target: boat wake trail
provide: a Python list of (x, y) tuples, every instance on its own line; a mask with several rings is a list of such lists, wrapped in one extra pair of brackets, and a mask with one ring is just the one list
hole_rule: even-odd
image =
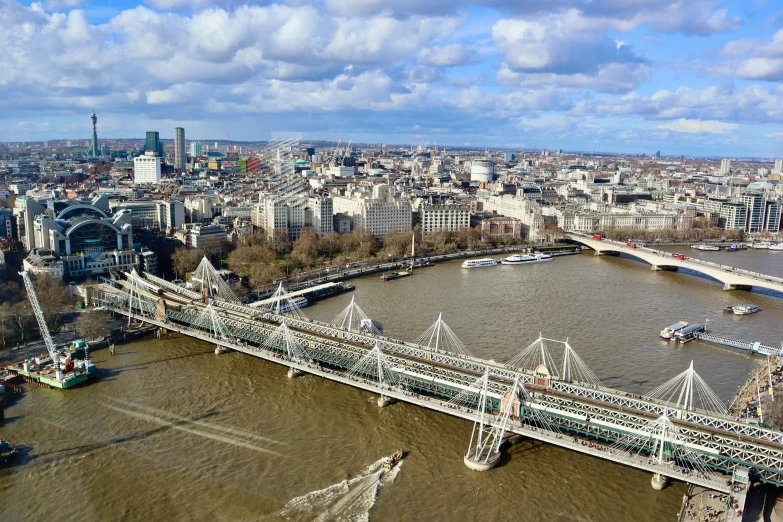
[(316, 522), (336, 521), (355, 522), (365, 522), (369, 520), (369, 511), (375, 503), (379, 488), (392, 482), (399, 473), (402, 463), (400, 462), (390, 470), (383, 469), (383, 464), (386, 459), (381, 459), (367, 467), (358, 477), (343, 481), (321, 490), (311, 492), (295, 498), (288, 502), (279, 515), (288, 520), (312, 520)]

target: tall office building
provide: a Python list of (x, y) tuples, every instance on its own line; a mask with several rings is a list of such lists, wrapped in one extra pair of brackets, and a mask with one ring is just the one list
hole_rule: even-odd
[(783, 159), (776, 159), (774, 164), (773, 173), (779, 174), (783, 173)]
[(91, 117), (93, 130), (92, 137), (91, 156), (95, 157), (99, 156), (98, 140), (97, 133), (97, 117), (94, 111)]
[(161, 178), (161, 161), (160, 157), (154, 156), (151, 151), (148, 156), (147, 154), (134, 158), (134, 179), (135, 183), (147, 183), (152, 184), (160, 182)]
[(146, 139), (144, 151), (154, 153), (159, 156), (163, 156), (163, 152), (159, 137), (159, 132), (155, 131), (147, 131), (146, 134)]
[(726, 175), (730, 174), (731, 168), (731, 160), (727, 158), (725, 158), (721, 160), (720, 169), (720, 175)]
[(175, 170), (185, 170), (186, 157), (185, 138), (185, 129), (177, 126), (174, 133), (174, 166)]
[(204, 150), (203, 144), (200, 142), (191, 142), (190, 151), (190, 155), (193, 157), (198, 157), (202, 155)]

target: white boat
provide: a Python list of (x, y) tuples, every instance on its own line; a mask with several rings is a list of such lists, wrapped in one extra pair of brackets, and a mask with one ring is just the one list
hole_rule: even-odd
[(770, 242), (765, 241), (763, 242), (752, 242), (749, 246), (750, 248), (759, 249), (768, 249), (772, 248)]
[(290, 303), (282, 304), (279, 309), (278, 313), (288, 313), (301, 308), (308, 306), (309, 302), (306, 297), (300, 296), (292, 298)]
[(713, 245), (700, 244), (698, 245), (693, 245), (692, 248), (695, 248), (700, 251), (720, 251), (720, 247)]
[(669, 326), (663, 329), (660, 333), (660, 338), (666, 340), (671, 340), (676, 332), (688, 326), (688, 322), (680, 321)]
[(783, 243), (777, 243), (769, 246), (768, 249), (771, 251), (783, 251)]
[(506, 265), (511, 265), (533, 263), (548, 261), (553, 260), (553, 256), (538, 252), (532, 255), (513, 255), (508, 257), (501, 260), (501, 264)]
[(746, 315), (756, 313), (760, 311), (760, 309), (757, 305), (751, 304), (744, 304), (742, 305), (738, 305), (727, 308), (735, 315)]
[(462, 263), (462, 268), (475, 268), (493, 266), (497, 266), (497, 261), (492, 258), (485, 258), (481, 259), (475, 259), (467, 260)]

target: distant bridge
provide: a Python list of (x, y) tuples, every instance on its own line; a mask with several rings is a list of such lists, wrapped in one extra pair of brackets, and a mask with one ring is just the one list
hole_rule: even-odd
[(634, 248), (626, 243), (604, 239), (595, 239), (590, 235), (574, 233), (568, 233), (567, 238), (593, 249), (597, 255), (624, 254), (638, 259), (651, 265), (653, 270), (661, 270), (676, 271), (683, 268), (708, 276), (724, 284), (724, 290), (750, 290), (754, 287), (763, 288), (783, 294), (783, 278), (772, 276), (706, 261), (686, 256), (682, 259), (673, 258), (672, 253), (658, 250), (636, 244)]

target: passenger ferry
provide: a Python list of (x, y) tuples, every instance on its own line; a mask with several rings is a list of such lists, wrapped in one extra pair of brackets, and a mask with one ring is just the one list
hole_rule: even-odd
[(768, 248), (768, 250), (773, 251), (783, 251), (783, 243), (774, 243), (776, 244), (771, 244)]
[(660, 333), (660, 338), (668, 341), (673, 339), (675, 333), (680, 330), (688, 326), (688, 322), (680, 321), (664, 328)]
[(467, 260), (462, 263), (462, 268), (475, 268), (493, 266), (497, 266), (497, 261), (492, 258), (485, 258), (481, 259), (477, 259)]
[(535, 263), (539, 262), (550, 261), (554, 259), (551, 255), (545, 254), (537, 251), (534, 255), (513, 255), (508, 257), (501, 260), (501, 264), (506, 265), (524, 264), (531, 263)]
[(279, 313), (287, 313), (291, 312), (296, 309), (300, 309), (309, 305), (308, 299), (302, 296), (298, 296), (291, 299), (291, 303), (288, 303), (280, 306)]
[(720, 251), (720, 247), (719, 246), (703, 244), (698, 244), (700, 245), (692, 245), (692, 248), (694, 248), (700, 251)]
[(699, 324), (688, 326), (679, 330), (674, 333), (674, 339), (679, 343), (683, 344), (691, 341), (696, 338), (696, 334), (700, 333), (705, 332), (705, 325)]
[(736, 315), (746, 315), (756, 313), (760, 311), (760, 309), (757, 305), (751, 304), (742, 304), (744, 305), (729, 306), (725, 308), (725, 311), (731, 312)]

